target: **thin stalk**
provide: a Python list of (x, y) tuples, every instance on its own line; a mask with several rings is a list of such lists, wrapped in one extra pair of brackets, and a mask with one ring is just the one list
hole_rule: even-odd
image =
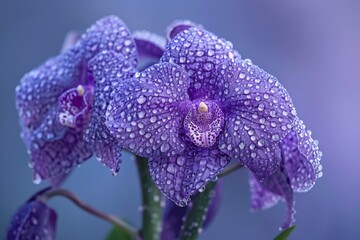
[(56, 188), (48, 191), (43, 194), (39, 196), (39, 200), (45, 202), (49, 199), (56, 196), (61, 196), (66, 198), (70, 200), (79, 207), (85, 211), (93, 215), (111, 223), (126, 232), (132, 236), (137, 236), (137, 230), (122, 220), (118, 218), (115, 216), (107, 214), (96, 209), (88, 205), (78, 198), (76, 195), (69, 191), (65, 189)]

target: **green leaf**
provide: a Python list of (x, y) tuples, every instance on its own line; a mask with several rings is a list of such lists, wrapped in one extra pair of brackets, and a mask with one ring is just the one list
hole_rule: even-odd
[(128, 233), (121, 229), (117, 227), (113, 227), (112, 229), (106, 238), (106, 240), (133, 240), (132, 236)]
[(160, 239), (160, 235), (162, 215), (162, 211), (163, 209), (161, 205), (162, 199), (162, 194), (154, 183), (150, 175), (148, 167), (148, 159), (136, 156), (136, 162), (137, 162), (140, 179), (142, 194), (142, 210), (142, 226), (141, 235), (144, 240), (156, 240)]
[(180, 240), (197, 240), (200, 233), (201, 233), (204, 220), (204, 216), (205, 216), (211, 202), (213, 196), (212, 192), (217, 182), (210, 182), (206, 187), (205, 191), (193, 199), (193, 206), (187, 215), (180, 234)]
[(291, 233), (292, 233), (296, 226), (291, 226), (293, 227), (290, 227), (281, 232), (281, 233), (274, 238), (274, 240), (287, 240)]

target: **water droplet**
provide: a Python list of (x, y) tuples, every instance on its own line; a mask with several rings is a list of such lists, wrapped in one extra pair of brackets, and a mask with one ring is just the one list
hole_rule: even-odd
[(162, 152), (166, 152), (170, 149), (170, 145), (166, 142), (165, 142), (161, 145), (160, 150)]
[(32, 216), (31, 221), (33, 225), (37, 225), (38, 224), (38, 220), (34, 217), (33, 218)]
[(152, 116), (150, 119), (151, 124), (152, 123), (155, 123), (157, 119), (157, 117), (156, 116)]
[(160, 199), (159, 195), (154, 195), (153, 199), (154, 199), (155, 202), (159, 202), (160, 200)]
[(278, 134), (274, 134), (273, 136), (272, 134), (272, 140), (275, 141), (279, 141), (280, 139), (279, 135)]
[(179, 201), (178, 205), (181, 207), (185, 207), (187, 204), (188, 200), (187, 199), (183, 199)]
[(265, 140), (263, 139), (259, 139), (258, 142), (258, 146), (260, 147), (264, 146), (265, 142)]
[(39, 183), (43, 180), (42, 179), (38, 173), (36, 173), (33, 178), (33, 182), (36, 184), (41, 184)]
[(179, 156), (177, 159), (177, 164), (181, 166), (184, 165), (186, 158), (182, 156)]
[(142, 111), (138, 113), (138, 116), (140, 119), (144, 117), (145, 116), (145, 112), (143, 111)]
[(34, 162), (33, 161), (29, 161), (28, 164), (29, 168), (33, 168), (34, 166)]
[(265, 108), (264, 104), (259, 104), (258, 106), (258, 110), (261, 111), (263, 111)]
[(212, 56), (216, 53), (212, 50), (209, 50), (208, 52), (208, 56)]
[(137, 101), (140, 105), (141, 104), (145, 103), (147, 99), (146, 98), (146, 97), (142, 95), (138, 97)]
[(245, 78), (245, 74), (244, 73), (240, 73), (239, 76), (240, 79), (244, 79)]

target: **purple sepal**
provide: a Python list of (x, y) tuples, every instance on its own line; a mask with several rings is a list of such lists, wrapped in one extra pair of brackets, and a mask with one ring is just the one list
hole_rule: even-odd
[(192, 27), (196, 27), (200, 29), (204, 28), (200, 25), (193, 22), (189, 20), (176, 20), (170, 24), (167, 28), (166, 35), (167, 39), (169, 42), (178, 34), (183, 31)]
[(159, 59), (163, 54), (165, 49), (166, 41), (163, 37), (145, 30), (141, 30), (143, 31), (137, 31), (133, 33), (133, 37), (135, 42), (139, 57), (147, 57)]
[(89, 62), (89, 70), (94, 78), (96, 84), (95, 86), (94, 105), (91, 118), (86, 130), (84, 137), (86, 141), (92, 143), (94, 147), (95, 156), (115, 174), (119, 171), (121, 160), (120, 158), (121, 154), (121, 146), (115, 138), (111, 135), (109, 129), (105, 126), (106, 110), (110, 101), (113, 97), (113, 90), (120, 85), (123, 80), (131, 77), (135, 74), (135, 69), (131, 62), (130, 62), (114, 51), (103, 51)]
[[(163, 223), (161, 235), (161, 240), (171, 240), (178, 239), (184, 219), (188, 211), (190, 211), (192, 207), (192, 203), (190, 203), (184, 207), (180, 207), (172, 201), (168, 199), (165, 206), (163, 218)], [(223, 188), (223, 180), (218, 180), (214, 190), (213, 191), (213, 196), (211, 201), (203, 223), (203, 229), (205, 229), (209, 226), (216, 216), (221, 205)]]
[(319, 151), (318, 142), (311, 137), (311, 131), (307, 130), (304, 124), (300, 119), (296, 119), (293, 130), (284, 138), (280, 146), (282, 151), (282, 155), (284, 160), (284, 165), (290, 179), (292, 188), (296, 192), (307, 192), (314, 186), (316, 179), (322, 176), (322, 167), (320, 161), (323, 154)]
[(285, 220), (283, 224), (280, 228), (280, 230), (285, 229), (289, 227), (293, 224), (295, 211), (294, 206), (294, 200), (293, 191), (291, 187), (290, 180), (283, 166), (281, 166), (279, 170), (269, 177), (261, 182), (255, 178), (251, 173), (250, 180), (250, 186), (252, 195), (251, 198), (251, 206), (253, 210), (261, 210), (266, 209), (271, 207), (277, 203), (279, 199), (285, 201), (287, 209)]
[(26, 240), (31, 239), (46, 240), (50, 240), (55, 239), (56, 225), (57, 219), (57, 215), (55, 211), (42, 202), (36, 200), (36, 197), (49, 189), (45, 189), (35, 194), (28, 202), (27, 202), (18, 209), (14, 215), (11, 220), (10, 225), (7, 231), (7, 240)]
[(219, 88), (218, 97), (223, 104), (223, 110), (227, 115), (224, 130), (219, 139), (219, 144), (220, 148), (223, 152), (240, 161), (260, 178), (265, 178), (277, 171), (281, 161), (281, 152), (279, 144), (286, 136), (292, 128), (296, 113), (291, 98), (285, 89), (276, 78), (266, 72), (248, 60), (235, 59), (221, 64), (218, 69), (218, 75), (219, 79), (218, 84)]

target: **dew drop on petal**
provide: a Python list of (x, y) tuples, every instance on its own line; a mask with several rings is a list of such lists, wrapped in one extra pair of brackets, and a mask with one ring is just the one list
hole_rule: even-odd
[(177, 164), (181, 166), (184, 165), (186, 158), (183, 156), (179, 156), (177, 159)]
[(43, 180), (42, 179), (38, 173), (36, 173), (33, 179), (33, 182), (36, 184), (41, 184), (39, 183)]
[(142, 95), (137, 98), (137, 102), (140, 104), (144, 104), (146, 101), (147, 100), (145, 96)]
[(275, 141), (279, 141), (280, 139), (279, 135), (277, 134), (273, 134), (272, 136), (272, 140)]
[(166, 142), (165, 142), (161, 145), (160, 150), (162, 152), (166, 152), (170, 149), (170, 145)]

